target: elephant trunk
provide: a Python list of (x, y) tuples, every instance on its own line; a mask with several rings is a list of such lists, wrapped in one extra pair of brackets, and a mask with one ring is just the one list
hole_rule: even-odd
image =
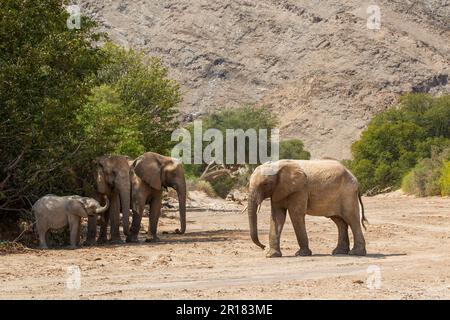
[(122, 218), (123, 231), (124, 235), (128, 236), (129, 234), (129, 217), (130, 213), (131, 197), (131, 184), (129, 178), (125, 178), (127, 179), (123, 179), (122, 183), (120, 185), (119, 190), (121, 206)]
[(105, 212), (109, 209), (110, 202), (107, 196), (105, 196), (105, 199), (106, 203), (104, 207), (100, 207), (96, 209), (96, 214), (101, 214)]
[(258, 246), (264, 250), (265, 246), (260, 242), (258, 237), (257, 220), (257, 210), (260, 204), (260, 197), (256, 191), (252, 191), (250, 194), (248, 201), (248, 213), (249, 221), (250, 233), (252, 241)]
[(180, 229), (177, 229), (175, 232), (179, 234), (184, 234), (186, 229), (186, 184), (184, 180), (183, 182), (178, 185), (176, 189), (177, 191), (178, 199), (179, 203), (180, 221)]

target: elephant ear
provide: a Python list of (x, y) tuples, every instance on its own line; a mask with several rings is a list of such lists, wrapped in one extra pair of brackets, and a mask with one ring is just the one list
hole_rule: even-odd
[(88, 217), (88, 213), (86, 209), (86, 205), (82, 198), (75, 198), (77, 199), (72, 199), (67, 202), (66, 207), (67, 211), (78, 216), (83, 217)]
[(139, 178), (145, 182), (152, 188), (157, 190), (161, 190), (162, 185), (161, 180), (161, 165), (154, 159), (147, 159), (143, 158), (135, 162), (134, 172)]
[(278, 181), (274, 192), (272, 196), (272, 200), (276, 202), (281, 200), (287, 197), (291, 194), (304, 190), (306, 190), (306, 186), (307, 178), (304, 172), (297, 164), (293, 163), (289, 163), (284, 165), (279, 169), (278, 174)]

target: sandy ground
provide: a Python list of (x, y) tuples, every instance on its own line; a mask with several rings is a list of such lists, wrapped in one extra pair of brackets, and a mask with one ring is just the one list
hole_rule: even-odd
[[(185, 235), (161, 234), (161, 242), (154, 244), (149, 243), (114, 245), (73, 250), (59, 249), (45, 251), (33, 250), (20, 254), (0, 256), (0, 298), (27, 299), (206, 299), (450, 299), (450, 198), (431, 198), (419, 199), (393, 194), (363, 199), (370, 224), (365, 234), (368, 252), (367, 257), (333, 256), (329, 255), (337, 242), (337, 230), (333, 222), (325, 218), (307, 217), (307, 226), (313, 257), (293, 257), (298, 247), (289, 218), (282, 235), (283, 258), (266, 259), (263, 251), (251, 243), (249, 237), (247, 215), (236, 212), (190, 212), (188, 218), (188, 230)], [(266, 201), (259, 218), (260, 236), (263, 243), (268, 244), (269, 207)], [(69, 289), (67, 281), (69, 266), (79, 266), (81, 273), (81, 282), (79, 288)], [(178, 220), (171, 217), (161, 220), (159, 231), (173, 231), (178, 225)]]

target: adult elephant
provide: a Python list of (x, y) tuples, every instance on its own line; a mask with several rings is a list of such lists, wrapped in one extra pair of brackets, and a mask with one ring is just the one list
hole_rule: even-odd
[[(109, 210), (103, 214), (101, 221), (101, 227), (99, 237), (96, 243), (103, 243), (107, 241), (107, 225), (110, 220), (110, 241), (113, 243), (122, 243), (122, 239), (120, 233), (120, 212), (122, 212), (122, 222), (123, 232), (125, 236), (129, 236), (129, 221), (131, 197), (130, 164), (132, 163), (132, 159), (126, 156), (120, 155), (113, 155), (109, 156), (103, 156), (94, 160), (95, 170), (95, 177), (98, 194), (107, 196), (110, 202)], [(97, 218), (91, 216), (88, 220), (88, 234), (86, 244), (91, 245), (95, 243)]]
[(183, 166), (179, 160), (152, 152), (148, 152), (137, 158), (131, 166), (132, 196), (133, 219), (130, 234), (127, 238), (127, 242), (138, 242), (138, 233), (141, 225), (141, 221), (145, 204), (150, 203), (149, 228), (146, 242), (154, 241), (158, 241), (157, 232), (157, 226), (160, 215), (163, 188), (173, 187), (177, 192), (179, 202), (180, 222), (181, 227), (174, 232), (182, 234), (186, 231), (186, 184)]
[[(282, 160), (275, 162), (270, 162), (257, 167), (250, 179), (248, 205), (248, 211), (251, 239), (255, 244), (264, 249), (258, 238), (257, 223), (257, 210), (263, 200), (270, 197), (271, 201), (271, 214), (269, 240), (270, 249), (266, 257), (281, 257), (280, 238), (288, 210), (300, 248), (296, 256), (307, 256), (312, 254), (309, 248), (308, 239), (305, 224), (305, 215), (324, 216), (332, 219), (338, 227), (338, 246), (333, 250), (333, 254), (366, 255), (365, 240), (361, 228), (365, 221), (364, 210), (360, 195), (358, 182), (351, 172), (337, 161), (327, 160)], [(354, 249), (349, 250), (348, 226), (350, 225), (354, 238)], [(359, 202), (361, 206), (361, 218), (360, 215)]]

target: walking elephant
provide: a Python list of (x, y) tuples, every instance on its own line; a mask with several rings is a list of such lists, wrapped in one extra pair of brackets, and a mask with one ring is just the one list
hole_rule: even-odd
[[(270, 249), (266, 257), (281, 257), (280, 238), (288, 210), (300, 248), (296, 254), (298, 256), (307, 256), (313, 254), (309, 248), (308, 239), (305, 224), (305, 215), (322, 216), (330, 218), (334, 221), (338, 229), (338, 246), (333, 250), (333, 254), (366, 255), (365, 241), (361, 227), (366, 220), (360, 195), (358, 181), (349, 170), (337, 161), (327, 160), (282, 160), (275, 162), (270, 162), (257, 167), (250, 179), (248, 205), (248, 211), (251, 239), (255, 244), (264, 249), (258, 238), (257, 221), (257, 210), (263, 200), (270, 197), (271, 201), (271, 214), (269, 240)], [(351, 229), (354, 237), (354, 247), (349, 251), (348, 225)], [(361, 203), (361, 217), (359, 205)]]
[[(132, 159), (126, 156), (118, 155), (113, 155), (109, 156), (103, 156), (94, 160), (95, 170), (95, 177), (98, 194), (107, 196), (111, 203), (108, 211), (102, 215), (100, 232), (97, 243), (103, 243), (107, 241), (107, 229), (108, 223), (110, 220), (110, 241), (113, 243), (122, 243), (122, 239), (120, 233), (120, 211), (122, 214), (122, 222), (123, 232), (125, 236), (129, 236), (129, 221), (131, 197), (130, 164), (132, 163)], [(90, 217), (88, 220), (88, 235), (86, 244), (91, 245), (95, 243), (96, 233), (97, 217)]]
[(186, 231), (186, 184), (183, 166), (181, 162), (175, 159), (151, 152), (148, 152), (137, 158), (131, 166), (132, 196), (132, 202), (133, 216), (130, 234), (127, 238), (127, 242), (138, 242), (138, 234), (141, 224), (141, 220), (146, 203), (150, 204), (149, 226), (148, 235), (146, 241), (158, 241), (157, 232), (157, 226), (160, 215), (163, 188), (173, 187), (177, 192), (179, 202), (180, 222), (181, 227), (174, 232), (182, 234)]
[(106, 199), (106, 203), (103, 208), (95, 199), (77, 196), (66, 196), (62, 197), (54, 195), (46, 195), (38, 200), (32, 207), (32, 211), (36, 218), (36, 227), (39, 237), (40, 243), (40, 247), (46, 249), (47, 247), (47, 239), (49, 230), (56, 230), (61, 229), (68, 225), (70, 229), (70, 242), (72, 249), (78, 245), (80, 240), (81, 218), (86, 218), (103, 213), (108, 209), (109, 205), (108, 199)]

